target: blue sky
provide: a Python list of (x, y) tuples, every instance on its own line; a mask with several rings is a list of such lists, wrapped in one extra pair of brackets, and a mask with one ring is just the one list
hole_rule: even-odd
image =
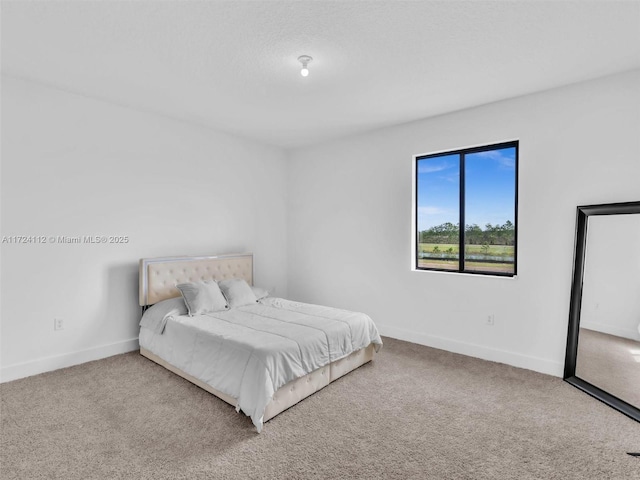
[[(514, 222), (515, 176), (515, 148), (511, 147), (505, 149), (485, 151), (466, 155), (466, 176), (465, 180), (466, 200), (466, 224), (476, 223), (484, 229), (485, 223), (502, 224), (508, 220)], [(447, 222), (459, 223), (459, 170), (460, 164), (459, 155), (445, 155), (418, 160), (417, 164), (418, 174), (418, 231)]]

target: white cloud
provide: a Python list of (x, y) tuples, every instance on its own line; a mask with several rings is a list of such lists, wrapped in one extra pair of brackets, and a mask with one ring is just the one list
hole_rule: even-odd
[(419, 215), (434, 215), (445, 214), (449, 212), (445, 209), (439, 207), (431, 206), (420, 206), (422, 207), (418, 207), (418, 211)]
[(459, 172), (455, 172), (457, 173), (452, 173), (454, 174), (440, 176), (439, 178), (448, 182), (455, 183), (459, 183), (460, 179), (460, 175)]
[(488, 150), (490, 151), (477, 152), (472, 155), (487, 158), (493, 160), (499, 163), (499, 165), (505, 168), (510, 169), (515, 168), (515, 158), (510, 156), (505, 155), (504, 150)]
[(511, 169), (515, 168), (515, 160), (514, 158), (501, 156), (501, 157), (496, 160), (500, 163), (501, 167), (502, 166), (506, 168)]
[(453, 165), (446, 162), (442, 163), (427, 163), (421, 160), (418, 167), (418, 173), (425, 174), (437, 172), (446, 170), (452, 167)]

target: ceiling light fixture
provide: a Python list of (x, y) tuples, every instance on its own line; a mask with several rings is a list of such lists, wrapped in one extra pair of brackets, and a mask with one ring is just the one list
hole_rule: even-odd
[(302, 64), (301, 75), (306, 78), (309, 74), (308, 64), (313, 60), (311, 56), (305, 55), (301, 55), (303, 56), (298, 57), (298, 61)]

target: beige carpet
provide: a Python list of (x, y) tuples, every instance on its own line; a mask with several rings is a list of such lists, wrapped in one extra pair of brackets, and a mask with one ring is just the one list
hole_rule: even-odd
[(640, 342), (587, 329), (581, 327), (580, 331), (576, 364), (576, 376), (594, 385), (627, 402), (640, 408)]
[(249, 419), (228, 405), (135, 353), (127, 354), (0, 385), (2, 436), (0, 474), (1, 479), (272, 479), (346, 479), (351, 478), (410, 479), (640, 479), (640, 459), (625, 454), (629, 450), (640, 451), (640, 425), (557, 378), (386, 338), (385, 347), (373, 363), (362, 367), (268, 422), (262, 434), (256, 434)]

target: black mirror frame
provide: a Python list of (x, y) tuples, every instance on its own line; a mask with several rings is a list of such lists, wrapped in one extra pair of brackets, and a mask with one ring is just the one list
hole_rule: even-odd
[(576, 360), (578, 349), (578, 342), (585, 260), (587, 235), (588, 217), (599, 215), (613, 215), (640, 214), (640, 202), (617, 203), (582, 206), (577, 206), (575, 246), (574, 247), (574, 261), (570, 303), (568, 332), (564, 373), (564, 380), (636, 421), (640, 422), (640, 409), (632, 405), (576, 376)]

